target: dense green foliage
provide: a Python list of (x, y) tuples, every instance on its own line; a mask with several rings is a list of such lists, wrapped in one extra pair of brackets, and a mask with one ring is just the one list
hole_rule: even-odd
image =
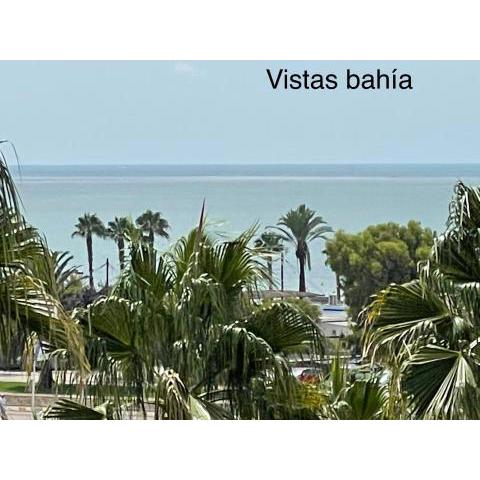
[[(153, 406), (157, 418), (192, 418), (198, 416), (213, 418), (270, 418), (274, 416), (288, 416), (290, 411), (295, 410), (297, 382), (287, 362), (288, 354), (321, 354), (322, 338), (314, 319), (304, 310), (285, 302), (257, 303), (253, 294), (258, 280), (267, 276), (253, 248), (249, 247), (253, 232), (247, 232), (234, 240), (218, 242), (209, 238), (200, 226), (188, 236), (180, 240), (169, 253), (160, 255), (148, 245), (132, 246), (130, 262), (109, 296), (96, 301), (84, 312), (78, 312), (78, 318), (85, 329), (92, 373), (87, 379), (87, 392), (94, 405), (109, 400), (118, 416), (128, 402), (132, 402), (146, 417), (149, 405)], [(127, 398), (115, 385), (127, 386)]]
[(437, 238), (428, 260), (422, 264), (419, 278), (401, 285), (393, 285), (378, 293), (363, 316), (365, 354), (392, 372), (392, 379), (402, 388), (396, 399), (406, 406), (406, 415), (418, 418), (480, 419), (480, 364), (479, 360), (480, 320), (480, 189), (468, 187), (459, 182), (456, 188), (445, 233)]
[[(159, 255), (150, 240), (130, 239), (128, 260), (117, 282), (107, 294), (91, 301), (86, 307), (67, 312), (59, 299), (70, 287), (70, 277), (76, 272), (67, 268), (69, 257), (50, 253), (34, 229), (26, 225), (16, 203), (16, 194), (6, 166), (0, 173), (2, 204), (7, 206), (0, 221), (3, 261), (0, 265), (0, 351), (5, 355), (14, 339), (19, 337), (29, 363), (36, 345), (40, 344), (45, 352), (50, 353), (48, 364), (56, 358), (58, 368), (73, 372), (75, 400), (62, 400), (45, 413), (45, 418), (127, 418), (150, 414), (159, 419), (222, 418), (297, 418), (302, 416), (303, 408), (299, 398), (299, 385), (288, 363), (289, 356), (319, 357), (323, 350), (323, 337), (310, 311), (287, 302), (258, 300), (257, 286), (269, 277), (260, 259), (262, 252), (251, 246), (254, 231), (249, 231), (230, 241), (211, 239), (204, 229), (203, 210), (199, 226), (175, 244), (170, 251)], [(105, 228), (94, 214), (79, 218), (75, 234), (91, 241), (94, 235), (105, 235)]]
[(355, 320), (361, 310), (369, 300), (370, 296), (391, 283), (401, 283), (411, 280), (417, 276), (417, 263), (427, 258), (433, 243), (433, 236), (431, 230), (423, 227), (417, 221), (410, 221), (406, 226), (400, 225), (392, 222), (368, 227), (364, 230), (355, 234), (350, 234), (341, 230), (336, 232), (334, 238), (327, 241), (326, 246), (327, 263), (336, 274), (344, 295), (345, 303), (349, 306), (351, 318)]
[(44, 343), (46, 350), (68, 352), (68, 356), (81, 376), (89, 369), (84, 348), (84, 341), (81, 328), (76, 324), (61, 303), (61, 297), (71, 292), (75, 282), (72, 278), (76, 270), (67, 267), (69, 258), (61, 254), (50, 252), (43, 238), (39, 236), (36, 230), (27, 224), (21, 213), (16, 191), (3, 155), (0, 150), (0, 357), (9, 361), (13, 355), (23, 351), (25, 358), (31, 358), (32, 345), (38, 340)]

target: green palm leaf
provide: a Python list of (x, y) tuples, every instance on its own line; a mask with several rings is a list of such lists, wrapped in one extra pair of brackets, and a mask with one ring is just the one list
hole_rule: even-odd
[[(477, 389), (478, 385), (475, 373), (476, 367), (464, 352), (455, 351), (441, 347), (432, 345), (421, 348), (417, 353), (413, 355), (406, 368), (404, 380), (407, 393), (412, 395), (412, 401), (415, 414), (422, 418), (464, 418), (463, 402), (468, 389)], [(476, 401), (478, 405), (478, 393)], [(475, 410), (480, 411), (479, 406)]]
[(43, 415), (43, 418), (49, 420), (113, 420), (113, 415), (112, 410), (108, 401), (97, 407), (91, 408), (77, 402), (67, 399), (61, 399), (46, 410)]

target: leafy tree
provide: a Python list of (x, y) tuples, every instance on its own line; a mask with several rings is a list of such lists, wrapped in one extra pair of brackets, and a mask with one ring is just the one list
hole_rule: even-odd
[(169, 236), (168, 231), (170, 228), (169, 224), (167, 220), (163, 218), (160, 212), (154, 212), (151, 210), (147, 210), (137, 218), (136, 223), (139, 228), (147, 234), (149, 244), (153, 247), (154, 241), (154, 236), (157, 235), (168, 240)]
[(311, 261), (310, 256), (309, 243), (316, 239), (326, 239), (326, 234), (333, 231), (326, 223), (321, 216), (317, 215), (315, 211), (310, 209), (303, 204), (296, 209), (293, 209), (279, 219), (276, 227), (272, 227), (280, 231), (282, 240), (289, 242), (295, 247), (295, 252), (299, 265), (299, 292), (306, 292), (305, 267), (311, 268)]
[(93, 236), (97, 236), (101, 238), (105, 238), (106, 230), (103, 223), (96, 214), (86, 213), (83, 216), (78, 218), (78, 222), (75, 226), (76, 230), (71, 234), (72, 238), (78, 236), (86, 239), (87, 252), (89, 275), (89, 286), (91, 290), (94, 290), (93, 265)]
[(411, 221), (405, 226), (391, 222), (367, 227), (364, 231), (354, 234), (349, 234), (342, 230), (336, 232), (334, 238), (327, 241), (325, 252), (327, 256), (327, 263), (336, 274), (344, 295), (345, 302), (349, 306), (351, 318), (356, 319), (359, 313), (371, 296), (391, 283), (402, 283), (417, 277), (417, 263), (428, 256), (433, 240), (432, 231), (427, 228), (423, 228), (419, 222)]

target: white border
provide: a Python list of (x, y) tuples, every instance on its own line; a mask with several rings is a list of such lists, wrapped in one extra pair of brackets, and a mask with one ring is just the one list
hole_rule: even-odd
[(224, 478), (230, 480), (270, 480), (324, 478), (328, 480), (395, 479), (471, 479), (476, 475), (477, 426), (475, 422), (434, 421), (388, 422), (283, 421), (269, 422), (254, 421), (228, 422), (95, 422), (17, 422), (0, 422), (2, 478), (24, 478), (30, 473), (38, 478), (70, 480), (171, 478), (196, 480)]
[[(274, 1), (183, 0), (159, 1), (85, 0), (76, 2), (61, 0), (17, 0), (1, 2), (0, 59), (237, 59), (344, 59), (479, 59), (478, 23), (479, 19), (477, 1), (414, 1), (390, 2), (386, 0)], [(477, 423), (471, 422), (164, 422), (0, 422), (0, 475), (6, 479), (28, 476), (65, 480), (170, 478), (213, 479), (218, 478), (301, 479), (312, 476), (330, 479), (451, 478), (467, 479), (473, 476), (476, 453)]]
[(392, 2), (385, 0), (245, 0), (241, 1), (223, 0), (129, 0), (88, 0), (76, 1), (54, 0), (16, 0), (1, 2), (0, 59), (261, 59), (265, 60), (314, 59), (352, 60), (423, 59), (479, 59), (478, 23), (479, 15), (478, 1), (410, 0)]

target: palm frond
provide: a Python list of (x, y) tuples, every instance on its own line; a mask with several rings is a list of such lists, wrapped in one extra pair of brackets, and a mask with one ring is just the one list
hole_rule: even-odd
[(88, 407), (72, 400), (66, 399), (60, 399), (51, 406), (47, 408), (43, 414), (43, 418), (47, 420), (110, 420), (114, 419), (112, 410), (109, 402), (108, 401), (103, 404), (93, 408)]

